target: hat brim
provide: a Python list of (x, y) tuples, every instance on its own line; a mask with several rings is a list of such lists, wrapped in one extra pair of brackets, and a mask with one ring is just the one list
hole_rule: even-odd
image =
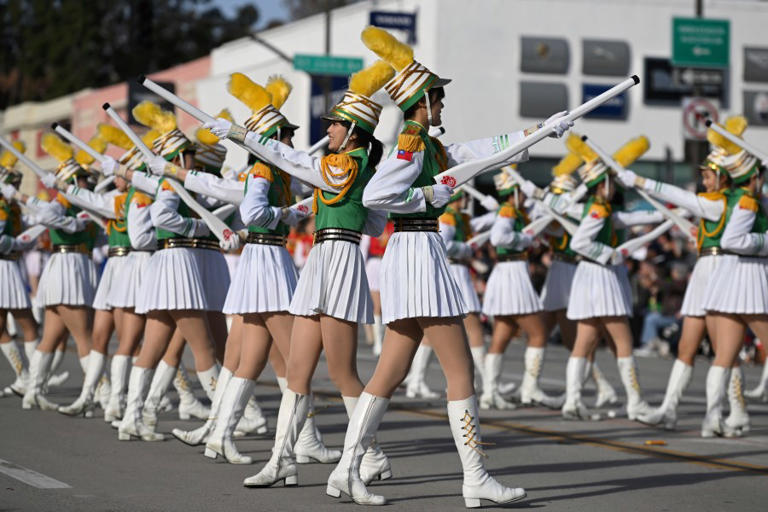
[(443, 78), (438, 77), (430, 86), (429, 89), (432, 89), (440, 87), (444, 87), (452, 81), (451, 79)]

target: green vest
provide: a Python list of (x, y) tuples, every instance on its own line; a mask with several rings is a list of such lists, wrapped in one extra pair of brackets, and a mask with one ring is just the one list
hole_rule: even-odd
[(376, 170), (368, 165), (368, 155), (365, 149), (358, 148), (347, 153), (351, 157), (358, 163), (358, 173), (350, 188), (340, 201), (330, 204), (326, 204), (319, 198), (321, 197), (327, 201), (331, 201), (339, 195), (316, 189), (315, 194), (316, 217), (315, 222), (315, 230), (330, 228), (340, 228), (358, 232), (362, 232), (367, 219), (368, 211), (363, 205), (362, 201), (363, 191)]
[(21, 213), (19, 206), (15, 203), (9, 203), (2, 197), (0, 197), (0, 210), (4, 213), (3, 217), (5, 218), (5, 225), (2, 231), (0, 231), (0, 235), (7, 235), (12, 237), (16, 237), (22, 232)]
[(464, 242), (468, 239), (471, 229), (468, 216), (455, 210), (449, 206), (446, 207), (444, 215), (451, 215), (454, 219), (454, 223), (455, 231), (453, 241)]
[[(522, 232), (527, 222), (527, 215), (522, 211), (515, 208), (513, 204), (509, 202), (504, 202), (500, 207), (498, 211), (500, 212), (505, 207), (513, 209), (515, 214), (514, 225), (514, 229), (517, 233)], [(519, 254), (525, 252), (525, 250), (520, 250), (502, 247), (497, 247), (495, 248), (497, 255), (502, 256)]]
[[(434, 177), (444, 171), (447, 166), (447, 158), (445, 150), (439, 141), (429, 136), (427, 130), (417, 122), (407, 120), (400, 135), (418, 136), (422, 141), (424, 148), (424, 157), (421, 171), (411, 186), (413, 188), (435, 185)], [(445, 207), (437, 208), (427, 202), (426, 205), (426, 211), (408, 214), (392, 213), (389, 218), (437, 218), (445, 211)], [(441, 159), (443, 162), (442, 166), (440, 163)]]
[[(746, 189), (741, 187), (731, 191), (731, 193), (728, 198), (726, 224), (730, 218), (734, 207), (738, 204), (741, 199), (744, 195), (754, 198), (754, 196)], [(751, 233), (763, 233), (768, 231), (768, 219), (761, 204), (758, 202), (759, 206), (756, 215), (751, 231)]]
[[(53, 245), (75, 245), (84, 244), (92, 248), (95, 241), (90, 230), (87, 229), (73, 233), (68, 233), (63, 230), (57, 229), (49, 228), (49, 236)], [(80, 211), (80, 209), (72, 205), (67, 201), (65, 208), (65, 216), (70, 217), (75, 217)], [(60, 204), (64, 206), (64, 202)]]
[[(603, 204), (602, 206), (607, 209), (609, 215), (604, 219), (605, 221), (595, 240), (600, 243), (613, 247), (618, 247), (618, 238), (614, 230), (611, 214), (612, 212), (611, 204)], [(585, 205), (583, 210), (582, 219), (588, 215), (592, 205), (596, 202), (597, 198), (593, 196), (591, 196)]]
[[(280, 170), (273, 166), (257, 160), (257, 163), (267, 167), (271, 175), (270, 186), (268, 190), (267, 197), (269, 205), (275, 207), (285, 207), (290, 206), (291, 202), (290, 191), (290, 178), (284, 175)], [(291, 227), (281, 221), (277, 225), (274, 229), (253, 225), (248, 225), (248, 232), (255, 233), (280, 235), (287, 236)], [(244, 194), (247, 194), (247, 187), (248, 181), (246, 178)]]

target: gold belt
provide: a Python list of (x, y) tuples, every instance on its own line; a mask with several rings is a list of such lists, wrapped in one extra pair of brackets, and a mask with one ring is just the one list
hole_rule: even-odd
[(497, 255), (497, 261), (500, 262), (523, 261), (528, 259), (528, 252), (523, 252), (519, 253), (501, 255)]
[(554, 261), (555, 260), (567, 263), (576, 264), (582, 259), (577, 256), (564, 253), (555, 252), (552, 257)]
[(128, 247), (110, 247), (108, 250), (108, 257), (120, 257), (128, 255), (132, 250)]
[(469, 262), (465, 261), (466, 260), (461, 260), (450, 258), (448, 260), (450, 265), (451, 264), (455, 264), (467, 266), (469, 265)]
[(219, 243), (208, 239), (194, 238), (170, 238), (170, 239), (161, 240), (160, 249), (181, 248), (196, 248), (220, 251)]
[(246, 243), (254, 244), (258, 244), (280, 246), (285, 246), (286, 242), (286, 237), (282, 235), (263, 233), (249, 232), (246, 239)]
[(55, 253), (75, 253), (88, 254), (89, 251), (85, 243), (80, 244), (61, 244), (53, 245), (52, 252)]
[(394, 232), (417, 232), (421, 231), (426, 232), (438, 232), (439, 229), (438, 224), (438, 219), (434, 218), (394, 218)]
[(734, 255), (735, 253), (728, 251), (724, 250), (720, 247), (710, 247), (701, 249), (699, 253), (699, 257), (707, 256), (726, 255)]
[(328, 228), (319, 230), (314, 233), (314, 244), (317, 244), (328, 241), (345, 241), (356, 244), (359, 244), (361, 239), (362, 234), (359, 232), (341, 228)]
[(21, 257), (21, 252), (20, 252), (13, 251), (6, 254), (0, 254), (0, 260), (4, 260), (15, 261), (19, 260)]

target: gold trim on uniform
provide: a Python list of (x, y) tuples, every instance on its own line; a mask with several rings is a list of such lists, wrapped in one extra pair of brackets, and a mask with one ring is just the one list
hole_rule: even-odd
[(130, 247), (110, 247), (108, 250), (108, 257), (114, 257), (112, 256), (120, 257), (128, 255), (131, 251)]
[(81, 244), (65, 244), (53, 245), (52, 252), (55, 253), (75, 253), (88, 254), (89, 251), (85, 243)]

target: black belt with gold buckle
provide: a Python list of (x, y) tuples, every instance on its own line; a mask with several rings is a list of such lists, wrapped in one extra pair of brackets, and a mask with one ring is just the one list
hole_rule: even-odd
[(108, 257), (120, 257), (128, 255), (132, 250), (128, 247), (110, 247), (108, 251)]
[(438, 232), (439, 228), (438, 223), (438, 219), (434, 218), (394, 218), (394, 232)]
[(501, 255), (497, 255), (497, 262), (501, 262), (524, 261), (528, 259), (528, 252), (522, 252), (520, 253), (509, 254)]
[(328, 241), (345, 241), (356, 244), (359, 244), (361, 239), (362, 234), (356, 231), (340, 228), (327, 228), (316, 231), (314, 234), (314, 244), (317, 244)]
[(169, 238), (161, 241), (161, 245), (160, 249), (183, 248), (195, 248), (221, 251), (218, 243), (209, 239), (193, 238)]
[(273, 234), (265, 233), (249, 232), (246, 238), (246, 243), (253, 244), (258, 244), (278, 246), (285, 246), (286, 242), (286, 237), (282, 235)]
[(85, 243), (81, 244), (57, 244), (53, 245), (52, 250), (53, 253), (75, 253), (88, 254), (89, 251)]

